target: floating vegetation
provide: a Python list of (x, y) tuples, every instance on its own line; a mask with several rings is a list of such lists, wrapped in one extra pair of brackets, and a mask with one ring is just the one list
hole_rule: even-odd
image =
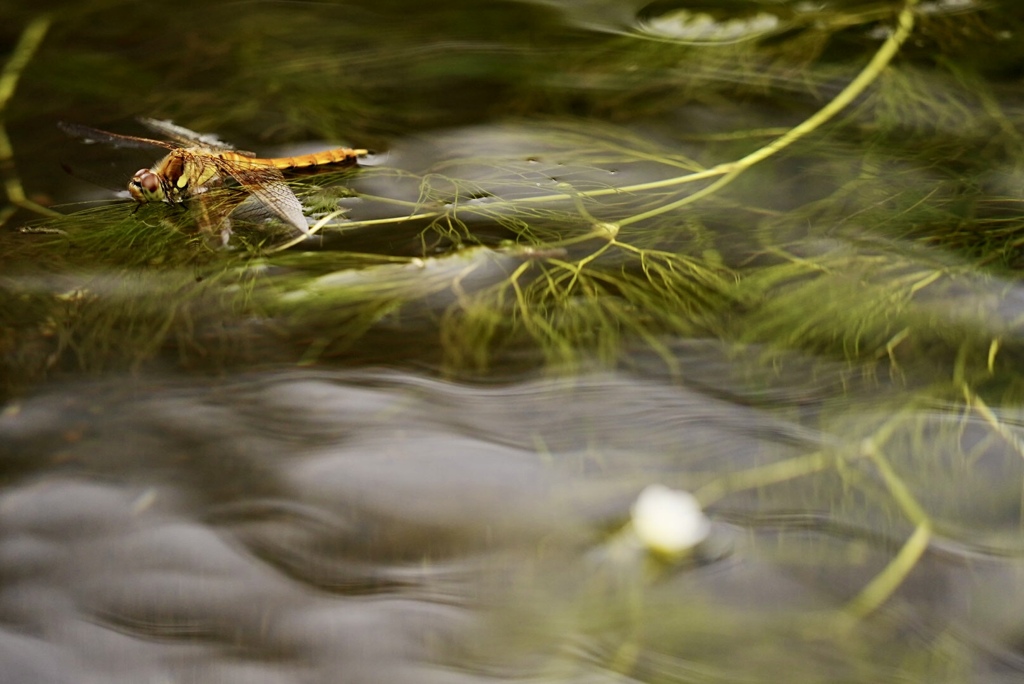
[[(892, 15), (891, 30), (862, 70), (801, 122), (776, 130), (740, 130), (675, 149), (623, 127), (534, 123), (452, 135), (451, 147), (422, 172), (376, 162), (356, 175), (314, 175), (292, 185), (316, 219), (312, 238), (277, 235), (261, 222), (238, 221), (227, 249), (202, 234), (192, 213), (149, 206), (131, 216), (115, 205), (39, 222), (29, 228), (44, 235), (6, 234), (4, 289), (8, 299), (58, 297), (70, 290), (91, 294), (76, 303), (105, 324), (90, 332), (77, 316), (67, 331), (51, 334), (50, 364), (71, 345), (92, 365), (142, 362), (169, 343), (187, 358), (192, 344), (173, 344), (170, 331), (204, 333), (192, 316), (224, 326), (236, 319), (247, 337), (255, 320), (285, 343), (285, 357), (312, 363), (351, 354), (364, 336), (416, 326), (433, 363), (454, 373), (486, 371), (508, 356), (530, 357), (562, 370), (593, 358), (612, 364), (637, 342), (649, 346), (675, 367), (666, 339), (705, 335), (815, 351), (858, 362), (896, 362), (901, 349), (947, 347), (951, 354), (982, 332), (975, 346), (988, 350), (1012, 328), (988, 279), (972, 271), (972, 258), (994, 259), (991, 244), (978, 244), (978, 254), (942, 261), (891, 239), (963, 242), (969, 236), (955, 226), (978, 220), (1001, 221), (985, 242), (1005, 236), (999, 259), (1008, 267), (1017, 260), (1012, 216), (985, 218), (980, 193), (937, 167), (924, 174), (899, 147), (873, 161), (871, 147), (840, 156), (842, 136), (885, 140), (930, 126), (930, 145), (938, 132), (961, 128), (948, 145), (963, 144), (963, 123), (980, 138), (994, 129), (1013, 139), (1015, 128), (990, 95), (971, 102), (948, 85), (933, 89), (930, 76), (891, 62), (913, 30), (917, 2), (910, 1)], [(102, 283), (124, 276), (149, 283), (137, 296), (159, 308), (171, 297), (176, 303), (140, 349), (128, 344), (116, 358), (106, 358), (104, 335), (123, 326), (142, 331), (149, 325), (128, 314)], [(37, 338), (60, 322), (49, 305), (44, 315), (7, 317), (8, 336)], [(806, 180), (822, 187), (806, 200), (781, 174), (780, 152), (815, 170)], [(827, 23), (834, 30), (880, 20), (882, 4)], [(657, 15), (677, 27), (718, 24), (679, 8)], [(835, 232), (850, 221), (875, 226), (875, 246)], [(721, 24), (733, 30), (768, 25), (757, 16)], [(828, 227), (828, 233), (810, 241), (800, 222)], [(727, 214), (750, 226), (721, 230)], [(824, 155), (814, 138), (823, 134), (834, 141)], [(752, 191), (750, 183), (775, 185), (777, 192)], [(40, 266), (49, 269), (53, 280), (38, 276)], [(26, 31), (29, 50), (38, 27)], [(35, 377), (20, 367), (10, 376)], [(778, 202), (788, 192), (797, 202)]]
[(655, 37), (690, 43), (724, 43), (754, 39), (770, 34), (780, 28), (781, 20), (777, 15), (766, 12), (759, 12), (748, 17), (717, 19), (710, 14), (682, 9), (677, 9), (642, 18), (639, 26), (640, 30)]

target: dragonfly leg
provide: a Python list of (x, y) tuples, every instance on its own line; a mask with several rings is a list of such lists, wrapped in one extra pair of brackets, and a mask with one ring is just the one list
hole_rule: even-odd
[(225, 217), (221, 225), (220, 233), (221, 247), (224, 248), (228, 247), (230, 238), (232, 234), (232, 225), (230, 217)]

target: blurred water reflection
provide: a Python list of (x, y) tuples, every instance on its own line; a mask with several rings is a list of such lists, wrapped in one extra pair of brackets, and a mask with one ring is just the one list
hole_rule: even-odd
[[(490, 668), (497, 657), (513, 677), (566, 667), (553, 661), (587, 626), (579, 621), (579, 590), (594, 574), (582, 559), (609, 525), (622, 524), (632, 495), (649, 480), (675, 479), (715, 452), (741, 463), (764, 445), (735, 431), (756, 432), (745, 410), (710, 406), (707, 399), (665, 387), (640, 388), (612, 376), (579, 383), (535, 383), (511, 391), (470, 388), (391, 374), (344, 376), (282, 374), (250, 377), (197, 389), (170, 382), (157, 393), (147, 381), (126, 379), (77, 387), (25, 402), (0, 421), (7, 488), (0, 501), (0, 572), (6, 580), (0, 606), (8, 630), (0, 642), (10, 671), (20, 662), (18, 681), (463, 681), (450, 669)], [(510, 622), (509, 612), (529, 614), (533, 621), (526, 634)], [(610, 396), (622, 410), (607, 416)], [(454, 655), (476, 647), (472, 660)], [(465, 681), (487, 680), (464, 672)]]
[[(0, 552), (3, 682), (344, 682), (622, 681), (617, 671), (682, 676), (690, 667), (748, 681), (776, 681), (758, 668), (792, 666), (842, 675), (864, 665), (816, 647), (794, 613), (838, 607), (886, 564), (888, 540), (876, 537), (885, 524), (810, 517), (831, 498), (825, 475), (788, 490), (771, 520), (772, 495), (736, 495), (710, 507), (719, 552), (696, 566), (663, 569), (658, 580), (640, 570), (596, 562), (609, 533), (625, 522), (632, 497), (650, 481), (695, 489), (725, 474), (806, 454), (827, 442), (795, 424), (697, 391), (623, 374), (499, 387), (465, 386), (391, 373), (285, 373), (242, 376), (197, 387), (166, 378), (121, 378), (69, 387), (15, 404), (0, 419), (0, 456), (7, 485), (0, 499)], [(968, 558), (955, 549), (923, 561), (899, 601), (928, 608), (911, 622), (931, 639), (978, 608), (953, 597), (952, 586), (983, 601), (995, 587), (1013, 586), (1019, 563)], [(871, 677), (889, 667), (886, 619), (857, 637), (880, 647)], [(766, 639), (774, 645), (755, 657), (745, 650)], [(786, 518), (795, 500), (803, 500), (799, 516)], [(761, 509), (752, 517), (743, 512), (745, 500)]]

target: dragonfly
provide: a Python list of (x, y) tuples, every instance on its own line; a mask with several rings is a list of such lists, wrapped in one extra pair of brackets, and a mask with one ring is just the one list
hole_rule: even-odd
[(341, 147), (308, 154), (286, 157), (260, 158), (251, 152), (239, 150), (209, 134), (201, 134), (166, 120), (140, 118), (139, 122), (168, 140), (159, 140), (113, 133), (78, 124), (62, 122), (59, 126), (67, 133), (88, 142), (103, 142), (119, 147), (162, 147), (170, 151), (152, 167), (138, 170), (128, 182), (128, 193), (137, 203), (160, 202), (183, 206), (186, 200), (232, 179), (246, 192), (254, 197), (275, 216), (307, 235), (310, 231), (300, 202), (284, 180), (283, 171), (325, 166), (342, 167), (357, 165), (359, 157), (369, 154), (367, 150)]

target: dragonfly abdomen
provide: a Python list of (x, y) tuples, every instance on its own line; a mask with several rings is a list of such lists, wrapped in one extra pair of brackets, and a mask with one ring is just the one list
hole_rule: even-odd
[(359, 156), (367, 155), (367, 149), (335, 148), (327, 150), (309, 154), (286, 157), (268, 158), (256, 158), (239, 156), (236, 161), (252, 165), (269, 166), (283, 170), (304, 168), (327, 165), (351, 165), (356, 163)]

